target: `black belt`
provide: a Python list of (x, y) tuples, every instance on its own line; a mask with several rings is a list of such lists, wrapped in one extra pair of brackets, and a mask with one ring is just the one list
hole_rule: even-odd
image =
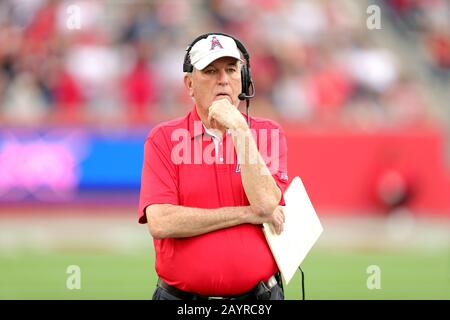
[[(194, 293), (181, 290), (177, 288), (166, 283), (166, 282), (159, 278), (158, 281), (158, 286), (177, 298), (184, 300), (244, 300), (256, 298), (256, 294), (255, 289), (243, 294), (239, 295), (223, 296), (219, 297), (213, 296), (205, 296)], [(277, 283), (275, 276), (273, 276), (267, 281), (263, 283), (269, 290), (273, 288)]]

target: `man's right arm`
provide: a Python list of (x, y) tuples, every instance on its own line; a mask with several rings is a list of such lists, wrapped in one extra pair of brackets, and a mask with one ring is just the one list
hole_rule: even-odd
[(281, 233), (283, 227), (284, 219), (283, 210), (281, 206), (277, 207), (273, 213), (269, 214), (261, 212), (255, 212), (251, 206), (227, 207), (212, 209), (195, 208), (168, 204), (154, 204), (146, 207), (145, 211), (147, 218), (149, 230), (153, 238), (157, 239), (170, 238), (178, 238), (195, 236), (213, 231), (234, 226), (245, 223), (260, 224), (267, 222), (272, 223), (277, 233)]

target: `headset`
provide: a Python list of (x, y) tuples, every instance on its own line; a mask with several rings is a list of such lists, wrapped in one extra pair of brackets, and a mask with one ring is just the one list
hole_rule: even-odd
[(250, 102), (249, 100), (255, 96), (255, 89), (253, 81), (251, 76), (250, 61), (250, 57), (248, 52), (242, 43), (237, 39), (227, 34), (223, 33), (218, 33), (214, 32), (212, 33), (206, 33), (201, 35), (194, 39), (188, 47), (187, 47), (183, 65), (183, 72), (191, 73), (193, 70), (193, 66), (190, 60), (190, 52), (193, 46), (199, 41), (206, 38), (211, 35), (220, 35), (228, 37), (234, 40), (238, 48), (242, 54), (245, 60), (245, 65), (241, 65), (241, 86), (242, 84), (241, 92), (238, 96), (239, 100), (246, 100), (246, 107), (247, 117), (248, 123), (250, 123), (250, 119), (248, 115), (248, 110)]

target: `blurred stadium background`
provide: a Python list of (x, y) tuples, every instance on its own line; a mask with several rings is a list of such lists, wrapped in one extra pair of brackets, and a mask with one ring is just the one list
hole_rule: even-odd
[[(284, 126), (288, 139), (290, 177), (301, 176), (324, 226), (324, 233), (303, 264), (307, 299), (450, 299), (450, 147), (448, 131), (450, 121), (450, 2), (446, 0), (313, 1), (279, 0), (168, 0), (164, 1), (120, 0), (101, 1), (1, 0), (0, 5), (0, 299), (150, 299), (155, 284), (153, 244), (145, 226), (137, 224), (137, 209), (143, 142), (148, 131), (159, 122), (185, 113), (192, 105), (182, 86), (182, 63), (185, 47), (198, 34), (211, 31), (227, 32), (241, 39), (250, 53), (257, 94), (251, 105), (250, 114), (272, 118)], [(81, 290), (70, 290), (66, 287), (67, 269), (72, 264), (81, 268)], [(377, 266), (381, 272), (380, 289), (368, 289), (371, 266)], [(373, 14), (370, 4), (380, 8), (381, 28), (371, 30), (366, 26)], [(299, 274), (287, 288), (287, 299), (300, 299), (300, 282)]]

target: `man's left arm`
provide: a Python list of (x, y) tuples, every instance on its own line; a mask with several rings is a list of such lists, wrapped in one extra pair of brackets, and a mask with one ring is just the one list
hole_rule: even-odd
[[(257, 145), (244, 117), (236, 108), (231, 108), (232, 104), (227, 104), (228, 101), (220, 100), (214, 102), (210, 109), (209, 115), (231, 131), (239, 164), (240, 164), (242, 181), (245, 192), (251, 206), (255, 209), (267, 213), (272, 213), (281, 201), (282, 193), (259, 151)], [(279, 140), (274, 143), (279, 143)]]
[(264, 212), (273, 212), (281, 200), (282, 193), (265, 162), (259, 151), (255, 140), (246, 123), (245, 127), (237, 129), (232, 132), (233, 140), (239, 164), (240, 164), (242, 181), (245, 192), (251, 206)]

